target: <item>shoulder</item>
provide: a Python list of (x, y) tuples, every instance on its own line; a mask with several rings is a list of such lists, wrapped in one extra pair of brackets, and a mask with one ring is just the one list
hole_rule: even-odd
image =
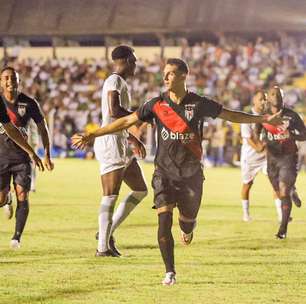
[(18, 102), (26, 103), (33, 104), (31, 103), (36, 103), (37, 101), (33, 98), (32, 98), (29, 96), (21, 92), (20, 92), (17, 99)]

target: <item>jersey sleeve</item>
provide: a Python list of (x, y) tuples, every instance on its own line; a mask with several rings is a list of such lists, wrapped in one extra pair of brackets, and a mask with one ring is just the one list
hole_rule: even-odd
[(113, 75), (109, 77), (106, 81), (106, 87), (107, 91), (116, 91), (120, 94), (122, 87), (122, 82), (121, 78), (117, 75), (113, 74)]
[(298, 132), (299, 133), (304, 132), (305, 130), (305, 125), (301, 117), (296, 113), (295, 114), (294, 118), (294, 122), (293, 126), (294, 130)]
[(253, 131), (252, 130), (251, 124), (241, 124), (241, 137), (244, 138), (251, 138), (252, 136)]
[(4, 123), (5, 124), (10, 122), (10, 119), (7, 113), (5, 105), (1, 99), (0, 100), (0, 123)]
[(31, 106), (31, 116), (35, 123), (37, 124), (44, 120), (44, 116), (40, 107), (40, 106), (36, 100), (32, 99)]
[(154, 114), (153, 110), (154, 102), (155, 104), (154, 100), (150, 100), (146, 102), (141, 106), (140, 106), (136, 112), (139, 119), (140, 120), (144, 122), (147, 122), (152, 123), (154, 118)]
[(218, 117), (222, 110), (223, 106), (215, 101), (207, 98), (205, 97), (203, 97), (200, 103), (200, 115), (204, 117), (209, 117), (214, 118)]

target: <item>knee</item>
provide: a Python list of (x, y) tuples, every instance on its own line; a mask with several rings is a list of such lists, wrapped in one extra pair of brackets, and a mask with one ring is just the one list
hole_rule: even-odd
[(187, 234), (192, 232), (196, 226), (196, 219), (194, 218), (187, 217), (181, 214), (180, 213), (179, 220), (179, 224), (182, 231)]

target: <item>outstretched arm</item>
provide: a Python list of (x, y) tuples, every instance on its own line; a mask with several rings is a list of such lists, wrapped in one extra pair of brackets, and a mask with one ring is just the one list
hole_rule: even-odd
[(230, 110), (225, 108), (224, 107), (218, 117), (225, 120), (238, 123), (268, 123), (272, 125), (277, 125), (282, 124), (282, 123), (285, 119), (284, 120), (281, 116), (281, 111), (273, 115), (256, 115), (250, 114), (243, 112)]
[(39, 170), (43, 171), (44, 169), (42, 162), (31, 147), (26, 141), (18, 129), (10, 122), (8, 123), (2, 123), (4, 129), (7, 135), (19, 146), (26, 152), (27, 152), (30, 157), (38, 167), (40, 169)]
[(127, 129), (138, 122), (139, 120), (138, 116), (135, 112), (131, 114), (118, 119), (110, 124), (98, 129), (95, 131), (86, 135), (76, 134), (72, 136), (72, 146), (76, 148), (83, 149), (84, 149), (87, 144), (91, 142), (94, 138), (109, 134), (115, 133), (122, 130)]

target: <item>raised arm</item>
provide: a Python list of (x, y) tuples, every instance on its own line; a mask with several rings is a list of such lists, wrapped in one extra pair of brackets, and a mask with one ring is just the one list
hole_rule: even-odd
[(76, 134), (72, 136), (72, 146), (76, 148), (83, 149), (84, 149), (87, 144), (94, 140), (94, 138), (105, 135), (115, 133), (122, 130), (127, 129), (138, 122), (139, 120), (138, 116), (136, 112), (118, 119), (110, 124), (105, 126), (105, 127), (100, 128), (93, 132), (85, 135), (80, 134)]
[(279, 112), (273, 115), (258, 115), (250, 114), (243, 112), (239, 111), (235, 111), (224, 108), (223, 108), (221, 112), (218, 117), (225, 120), (238, 123), (268, 123), (272, 125), (277, 125), (282, 124), (282, 123), (285, 119), (284, 120), (281, 116), (281, 112)]

